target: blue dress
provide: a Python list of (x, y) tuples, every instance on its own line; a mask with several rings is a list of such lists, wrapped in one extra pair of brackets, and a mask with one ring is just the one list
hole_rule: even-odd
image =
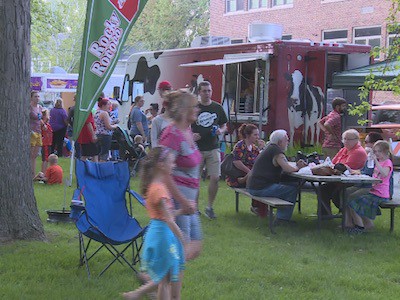
[(170, 281), (179, 281), (179, 274), (184, 268), (185, 261), (183, 247), (180, 241), (170, 229), (166, 222), (156, 219), (152, 219), (145, 235), (142, 255), (141, 266), (142, 271), (146, 272), (151, 278), (153, 282), (158, 283), (168, 274), (170, 275)]
[(151, 220), (144, 238), (141, 260), (141, 269), (149, 275), (154, 283), (159, 283), (166, 275), (170, 276), (170, 281), (178, 282), (180, 273), (184, 268), (185, 261), (183, 245), (177, 236), (176, 236), (163, 218), (163, 214), (160, 210), (160, 205), (161, 201), (166, 200), (165, 205), (172, 210), (173, 204), (165, 184), (153, 183), (149, 187), (146, 196), (146, 207), (149, 213)]

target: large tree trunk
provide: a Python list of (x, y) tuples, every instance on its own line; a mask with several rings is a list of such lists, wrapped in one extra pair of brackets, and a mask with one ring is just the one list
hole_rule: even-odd
[(45, 240), (43, 227), (38, 212), (34, 195), (29, 158), (30, 148), (30, 135), (29, 116), (30, 94), (30, 0), (0, 0), (0, 242), (21, 239), (28, 239)]

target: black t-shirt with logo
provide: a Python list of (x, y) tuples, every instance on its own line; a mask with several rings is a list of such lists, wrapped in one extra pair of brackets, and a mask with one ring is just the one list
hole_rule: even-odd
[(200, 110), (197, 121), (192, 125), (192, 131), (201, 135), (201, 139), (196, 142), (200, 151), (208, 151), (219, 148), (218, 137), (217, 135), (213, 135), (212, 132), (213, 125), (221, 126), (227, 122), (227, 117), (221, 105), (213, 101), (212, 101), (210, 105), (204, 105), (199, 103)]

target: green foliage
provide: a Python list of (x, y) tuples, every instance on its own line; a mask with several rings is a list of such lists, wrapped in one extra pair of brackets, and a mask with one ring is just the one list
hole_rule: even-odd
[(59, 66), (63, 68), (68, 72), (76, 72), (78, 71), (85, 17), (86, 6), (87, 0), (54, 0), (50, 2), (42, 0), (31, 0), (31, 14), (32, 24), (31, 28), (32, 60), (34, 72), (48, 72), (51, 66)]
[(289, 147), (285, 153), (288, 158), (296, 157), (298, 151), (302, 151), (305, 154), (309, 154), (315, 152), (319, 153), (317, 154), (322, 154), (322, 146), (319, 144), (316, 145), (312, 147), (302, 147), (300, 143), (294, 143), (294, 145)]
[(358, 124), (362, 125), (362, 126), (367, 124), (367, 123), (371, 122), (370, 120), (366, 119), (363, 118), (367, 112), (371, 109), (371, 106), (367, 100), (366, 101), (362, 101), (359, 105), (353, 104), (348, 104), (348, 113), (350, 114), (348, 115), (360, 117), (358, 119)]
[[(276, 228), (277, 234), (271, 234), (268, 229), (268, 218), (258, 218), (249, 212), (250, 199), (240, 196), (239, 213), (235, 213), (234, 192), (221, 181), (215, 205), (218, 220), (210, 221), (201, 215), (201, 220), (204, 233), (204, 244), (202, 253), (198, 259), (187, 263), (183, 283), (182, 299), (362, 299), (396, 299), (400, 293), (400, 263), (398, 252), (400, 208), (395, 210), (396, 218), (394, 233), (389, 233), (389, 210), (383, 210), (382, 215), (376, 218), (374, 232), (357, 236), (350, 236), (337, 229), (341, 222), (337, 219), (323, 222), (321, 232), (316, 229), (317, 220), (312, 215), (317, 209), (315, 193), (302, 193), (302, 214), (298, 214), (296, 206), (293, 216), (297, 226)], [(89, 281), (84, 267), (78, 267), (79, 245), (77, 231), (73, 224), (47, 224), (45, 209), (62, 209), (64, 187), (60, 185), (52, 186), (34, 183), (35, 195), (48, 239), (47, 243), (22, 241), (0, 246), (0, 299), (121, 299), (120, 293), (137, 288), (140, 284), (131, 271), (117, 262), (100, 278), (93, 276)], [(107, 263), (109, 256), (107, 252), (102, 252), (90, 262), (95, 276)], [(201, 212), (206, 205), (208, 181), (202, 182), (199, 200)], [(144, 208), (134, 203), (134, 211), (141, 224), (146, 224), (148, 218)], [(66, 177), (69, 172), (69, 160), (61, 157), (60, 161)], [(67, 189), (67, 204), (71, 198), (75, 184)], [(132, 179), (132, 187), (137, 189), (139, 180)]]
[(149, 50), (155, 50), (181, 48), (188, 47), (195, 36), (204, 35), (208, 34), (209, 26), (209, 0), (149, 0), (129, 36), (127, 41), (127, 45), (139, 45)]
[[(365, 78), (364, 86), (359, 88), (360, 92), (359, 96), (362, 101), (361, 105), (350, 105), (348, 110), (350, 115), (355, 115), (361, 117), (358, 121), (359, 125), (364, 125), (369, 121), (362, 118), (370, 110), (370, 106), (368, 102), (370, 92), (374, 90), (388, 91), (392, 91), (396, 94), (400, 94), (400, 75), (391, 80), (387, 80), (377, 79), (372, 73)], [(400, 40), (399, 36), (400, 32), (400, 24), (398, 18), (400, 10), (400, 0), (390, 0), (392, 3), (387, 19), (386, 17), (387, 27), (387, 32), (394, 34), (393, 43), (387, 47), (376, 47), (372, 49), (371, 56), (378, 57), (382, 54), (386, 60), (391, 61), (395, 60), (400, 61)], [(384, 74), (391, 71), (395, 71), (399, 69), (399, 67), (392, 64), (388, 64), (379, 70)]]

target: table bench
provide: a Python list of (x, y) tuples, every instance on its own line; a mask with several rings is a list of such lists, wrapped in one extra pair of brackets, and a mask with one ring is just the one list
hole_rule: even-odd
[(266, 204), (268, 206), (269, 216), (268, 214), (269, 224), (269, 228), (271, 232), (271, 233), (275, 233), (273, 223), (273, 208), (283, 208), (293, 206), (293, 203), (283, 200), (279, 198), (271, 197), (264, 197), (254, 196), (249, 193), (245, 188), (231, 188), (235, 191), (236, 211), (237, 213), (239, 210), (239, 195), (241, 194), (251, 198), (259, 202)]
[(381, 209), (390, 209), (390, 232), (393, 232), (394, 226), (394, 209), (400, 206), (400, 200), (391, 200), (387, 202), (383, 202), (379, 205)]

